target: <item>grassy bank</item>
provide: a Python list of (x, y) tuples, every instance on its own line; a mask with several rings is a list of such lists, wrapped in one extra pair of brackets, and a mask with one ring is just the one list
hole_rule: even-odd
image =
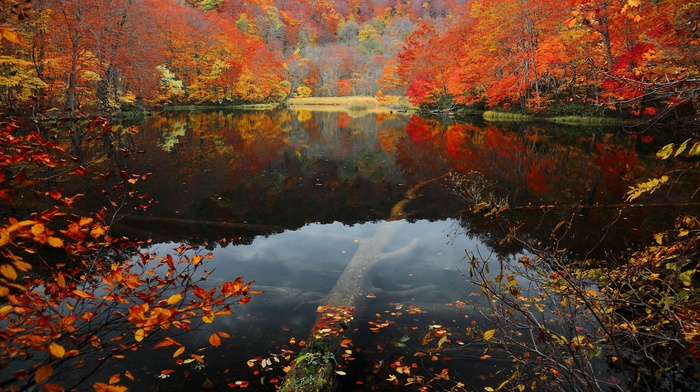
[(319, 111), (321, 110), (334, 111), (363, 112), (378, 112), (376, 113), (395, 111), (406, 111), (411, 110), (410, 103), (406, 100), (399, 97), (387, 97), (380, 102), (377, 98), (364, 96), (353, 96), (351, 97), (320, 97), (298, 98), (290, 98), (285, 104), (291, 109), (299, 109)]
[(483, 113), (483, 118), (488, 121), (514, 121), (518, 122), (523, 121), (530, 121), (535, 120), (535, 116), (530, 114), (517, 113), (513, 112), (504, 112), (494, 111), (488, 110)]
[(228, 105), (172, 105), (164, 106), (163, 109), (165, 111), (186, 111), (209, 110), (262, 110), (273, 109), (280, 105), (276, 103), (271, 103), (269, 104), (250, 104)]
[(491, 111), (487, 111), (483, 113), (483, 118), (488, 121), (495, 122), (508, 122), (512, 121), (516, 122), (527, 121), (547, 121), (560, 124), (575, 125), (598, 125), (607, 126), (622, 125), (624, 121), (620, 118), (614, 117), (588, 116), (582, 115), (554, 116), (539, 116), (531, 114), (509, 112)]

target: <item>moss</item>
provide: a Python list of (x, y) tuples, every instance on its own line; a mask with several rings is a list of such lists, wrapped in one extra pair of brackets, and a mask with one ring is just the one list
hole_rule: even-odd
[(296, 359), (292, 369), (288, 372), (284, 383), (280, 389), (281, 392), (332, 392), (334, 383), (336, 363), (335, 358), (328, 343), (322, 340), (316, 340), (309, 344), (305, 348)]

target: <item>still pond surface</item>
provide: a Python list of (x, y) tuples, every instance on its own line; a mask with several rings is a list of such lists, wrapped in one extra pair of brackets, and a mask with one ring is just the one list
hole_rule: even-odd
[[(132, 391), (227, 389), (247, 384), (248, 390), (273, 391), (289, 362), (284, 356), (300, 352), (299, 342), (308, 338), (320, 307), (362, 242), (370, 239), (376, 231), (390, 225), (394, 234), (383, 249), (381, 261), (367, 272), (363, 295), (352, 328), (351, 358), (340, 379), (342, 390), (419, 390), (416, 384), (404, 388), (409, 375), (397, 372), (397, 363), (408, 366), (412, 376), (423, 376), (427, 381), (449, 368), (450, 380), (433, 381), (433, 390), (447, 390), (462, 382), (467, 390), (483, 390), (483, 386), (497, 386), (507, 372), (509, 362), (497, 356), (481, 361), (485, 346), (471, 345), (470, 327), (489, 328), (471, 306), (480, 300), (478, 287), (468, 284), (459, 271), (465, 269), (464, 253), (477, 251), (491, 259), (517, 257), (521, 248), (501, 243), (510, 225), (518, 221), (526, 238), (547, 241), (552, 229), (562, 220), (574, 219), (568, 249), (573, 258), (614, 256), (649, 242), (651, 233), (671, 227), (675, 215), (698, 207), (684, 205), (689, 192), (679, 186), (647, 203), (629, 206), (622, 200), (630, 185), (670, 169), (653, 157), (657, 149), (672, 138), (670, 132), (638, 134), (620, 127), (598, 128), (562, 125), (439, 121), (394, 113), (357, 115), (342, 113), (279, 110), (254, 112), (183, 112), (154, 115), (138, 126), (138, 131), (118, 141), (125, 147), (146, 152), (119, 158), (130, 173), (154, 173), (138, 187), (153, 198), (154, 204), (143, 214), (125, 217), (115, 229), (134, 237), (154, 239), (150, 251), (165, 253), (185, 242), (215, 255), (207, 267), (212, 285), (241, 276), (266, 293), (254, 296), (249, 304), (234, 307), (235, 315), (217, 318), (216, 322), (177, 339), (187, 342), (188, 352), (204, 346), (204, 364), (177, 364), (168, 348), (141, 352), (105, 371), (107, 375), (128, 369), (136, 378)], [(469, 176), (479, 172), (492, 186), (487, 190), (511, 206), (500, 218), (465, 213), (466, 203), (454, 195), (448, 172)], [(438, 344), (421, 341), (436, 324), (446, 329), (451, 340), (439, 351), (429, 351)], [(209, 347), (207, 337), (217, 330), (232, 335), (218, 348)], [(161, 376), (162, 370), (175, 370), (166, 377)]]

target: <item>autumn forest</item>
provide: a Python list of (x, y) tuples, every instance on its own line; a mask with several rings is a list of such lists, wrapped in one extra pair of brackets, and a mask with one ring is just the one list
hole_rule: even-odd
[(0, 11), (2, 40), (0, 91), (2, 102), (16, 108), (25, 107), (32, 97), (46, 107), (108, 111), (130, 103), (158, 106), (174, 104), (281, 102), (290, 97), (363, 95), (371, 96), (408, 95), (413, 105), (442, 106), (461, 105), (525, 109), (539, 113), (583, 106), (597, 109), (621, 109), (634, 116), (654, 115), (672, 108), (691, 110), (700, 89), (698, 78), (700, 5), (687, 1), (596, 0), (540, 1), (443, 0), (431, 1), (409, 0), (255, 0), (239, 1), (225, 0), (149, 1), (44, 0), (38, 1), (4, 1)]
[(700, 389), (700, 137), (700, 1), (671, 0), (0, 0), (0, 392), (227, 390), (318, 392), (386, 390), (437, 391), (642, 391), (674, 392)]

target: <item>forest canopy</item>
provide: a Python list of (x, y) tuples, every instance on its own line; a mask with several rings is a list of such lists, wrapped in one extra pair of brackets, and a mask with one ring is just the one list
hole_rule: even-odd
[(685, 1), (533, 0), (435, 0), (323, 0), (317, 1), (255, 0), (247, 1), (217, 0), (107, 0), (3, 0), (0, 12), (2, 42), (0, 100), (16, 110), (38, 101), (44, 106), (70, 110), (85, 109), (111, 110), (135, 103), (153, 106), (172, 104), (281, 102), (292, 96), (407, 95), (415, 105), (474, 105), (480, 107), (512, 107), (536, 111), (556, 112), (566, 105), (624, 110), (634, 115), (653, 115), (671, 108), (684, 108), (686, 113), (694, 113), (700, 85), (699, 3)]

